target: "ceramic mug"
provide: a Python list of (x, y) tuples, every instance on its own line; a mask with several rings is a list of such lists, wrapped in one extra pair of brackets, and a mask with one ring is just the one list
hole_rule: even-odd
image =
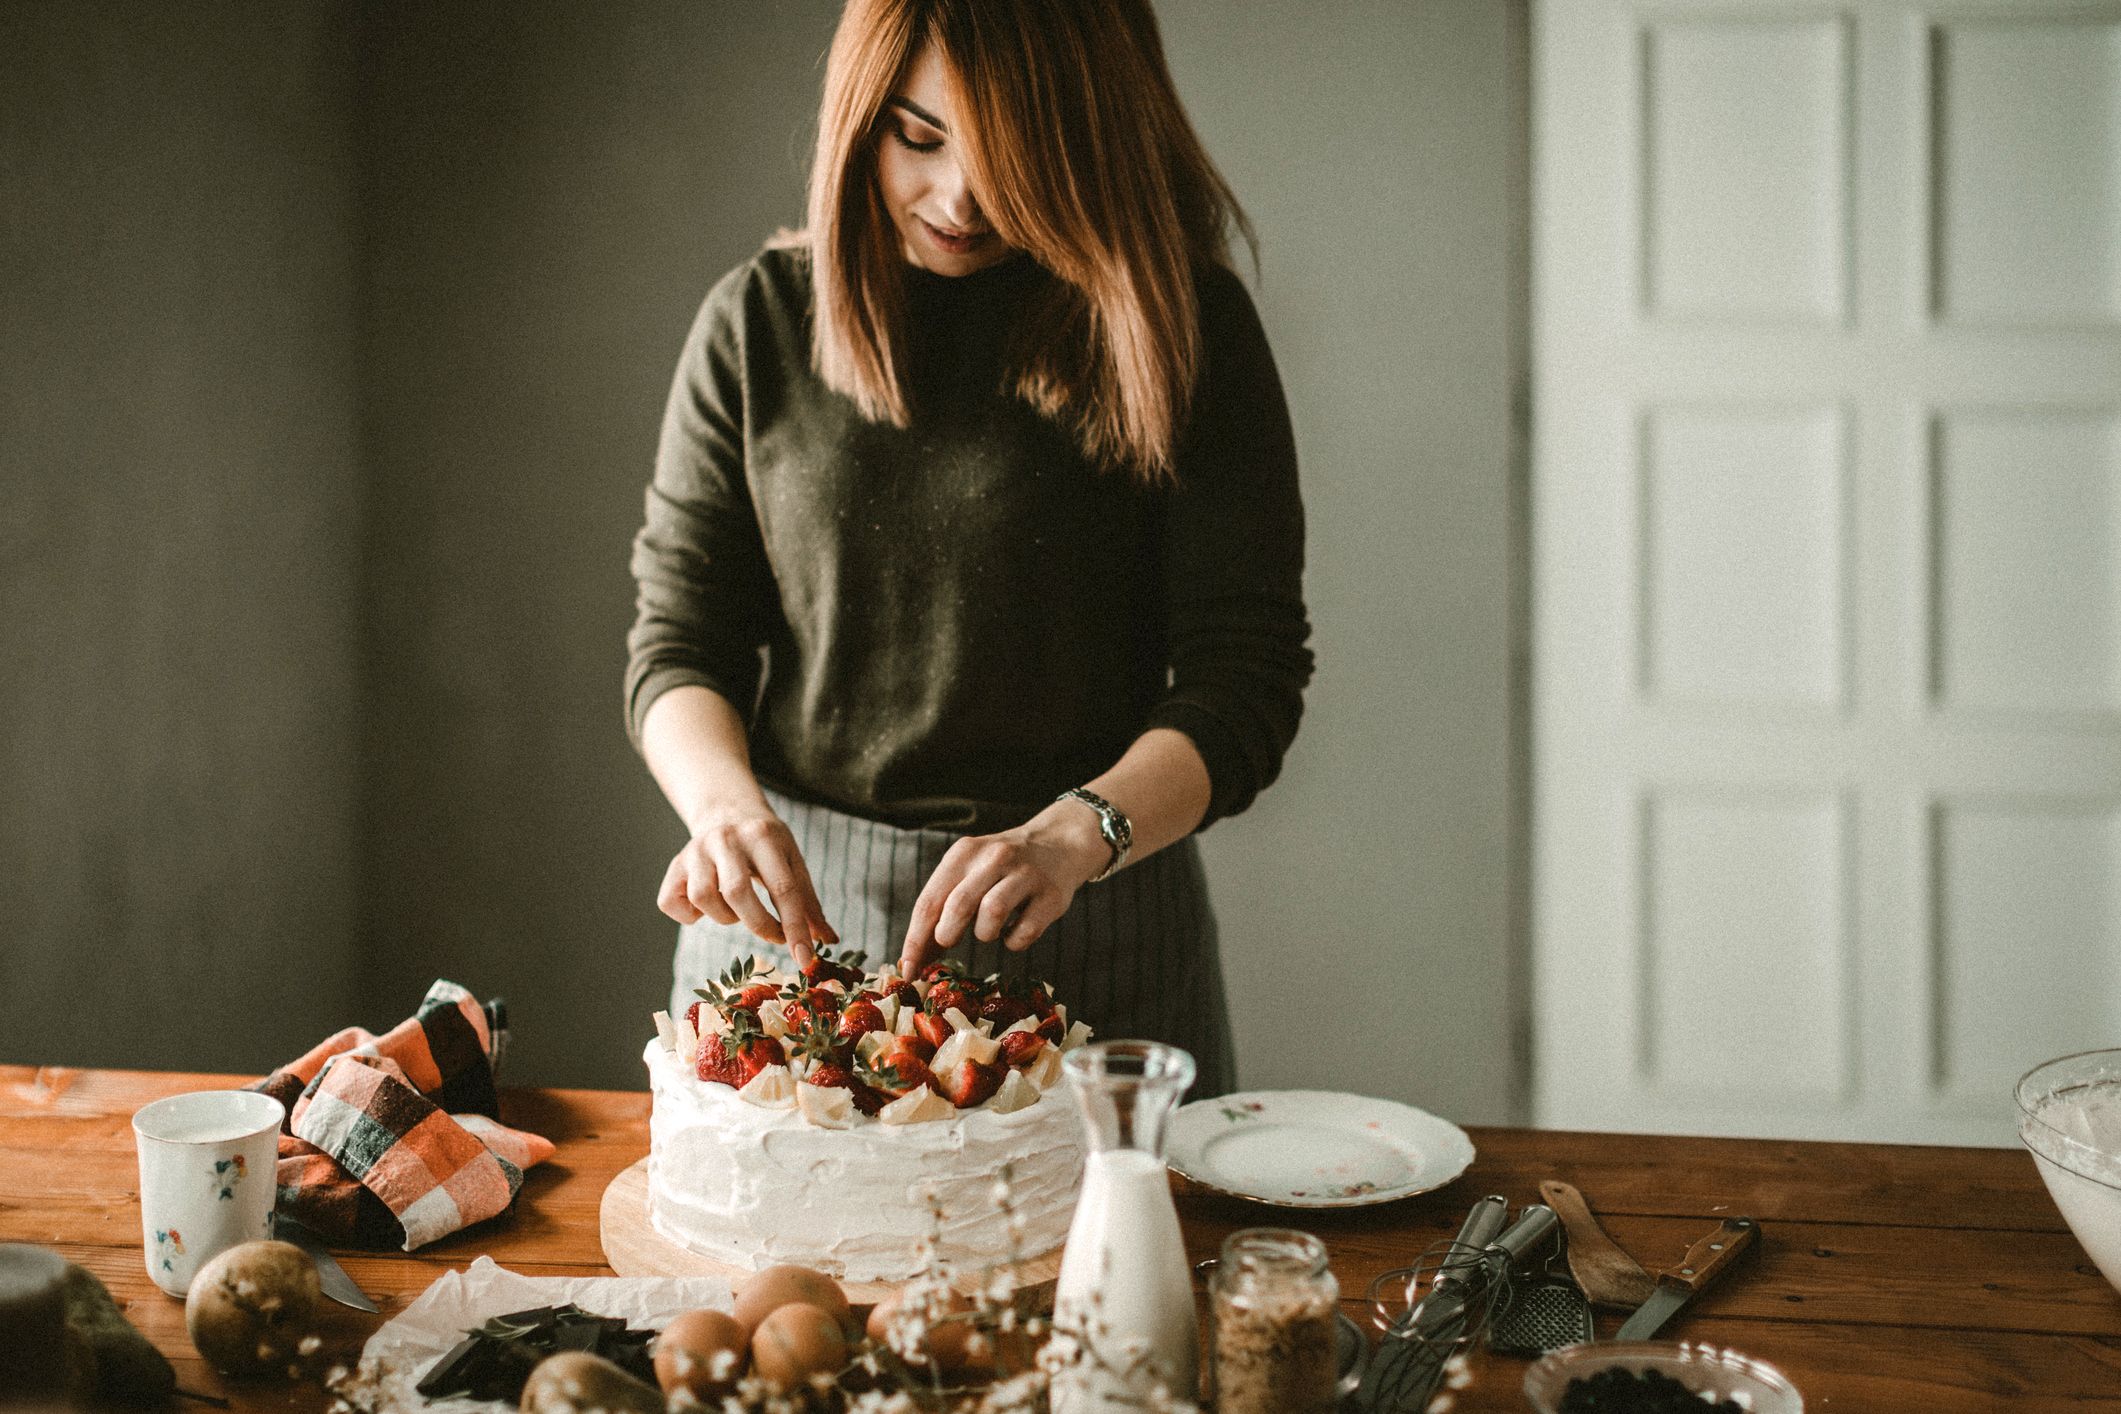
[(271, 1238), (276, 1189), (277, 1140), (285, 1112), (281, 1101), (253, 1090), (196, 1091), (156, 1100), (135, 1112), (132, 1122), (139, 1154), (139, 1188), (146, 1268), (153, 1282), (170, 1295), (184, 1297), (197, 1270), (213, 1257), (240, 1243)]

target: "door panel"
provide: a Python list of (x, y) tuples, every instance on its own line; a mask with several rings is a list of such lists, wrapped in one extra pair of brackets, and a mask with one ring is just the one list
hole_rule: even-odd
[(2121, 5), (2032, 0), (1978, 6), (1871, 0), (1784, 7), (1745, 0), (1547, 0), (1534, 6), (1534, 824), (1535, 1118), (1551, 1125), (1989, 1143), (2011, 1142), (2011, 1081), (2050, 1054), (2121, 1041), (2121, 346)]

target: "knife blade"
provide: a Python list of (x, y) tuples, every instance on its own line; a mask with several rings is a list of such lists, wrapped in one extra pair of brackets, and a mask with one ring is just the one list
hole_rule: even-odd
[(331, 1253), (318, 1235), (297, 1221), (276, 1211), (273, 1215), (274, 1237), (299, 1247), (311, 1256), (317, 1268), (322, 1293), (334, 1302), (371, 1313), (380, 1313), (380, 1307), (364, 1294)]
[(1621, 1327), (1614, 1339), (1626, 1341), (1651, 1339), (1672, 1316), (1707, 1288), (1757, 1240), (1758, 1224), (1749, 1217), (1726, 1218), (1716, 1230), (1693, 1245), (1676, 1266), (1658, 1274), (1656, 1290)]

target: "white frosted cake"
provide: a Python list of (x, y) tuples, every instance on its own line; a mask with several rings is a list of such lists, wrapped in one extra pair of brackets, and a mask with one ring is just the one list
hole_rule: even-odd
[(658, 1036), (645, 1051), (653, 1102), (648, 1177), (650, 1221), (662, 1236), (715, 1261), (748, 1270), (795, 1262), (853, 1282), (899, 1280), (920, 1271), (939, 1221), (939, 1256), (961, 1271), (1005, 1261), (1013, 1254), (1009, 1222), (995, 1200), (995, 1180), (1006, 1168), (1019, 1230), (1013, 1255), (1027, 1260), (1060, 1246), (1070, 1223), (1083, 1164), (1081, 1122), (1060, 1084), (1060, 1054), (1089, 1038), (1041, 986), (972, 980), (943, 964), (910, 983), (887, 968), (872, 975), (827, 956), (796, 978), (762, 962), (739, 963), (683, 1018), (657, 1014)]

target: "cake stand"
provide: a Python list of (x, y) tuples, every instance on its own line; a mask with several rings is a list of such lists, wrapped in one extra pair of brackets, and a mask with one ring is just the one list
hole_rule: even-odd
[[(740, 1287), (751, 1271), (698, 1254), (669, 1239), (654, 1228), (648, 1214), (648, 1160), (644, 1157), (619, 1173), (606, 1188), (600, 1206), (600, 1238), (606, 1261), (618, 1276), (714, 1276)], [(1061, 1247), (1007, 1268), (1014, 1280), (1017, 1307), (1028, 1315), (1050, 1313), (1060, 1265)], [(839, 1282), (851, 1306), (869, 1307), (896, 1294), (904, 1281)], [(952, 1284), (970, 1293), (993, 1276), (992, 1269), (980, 1269), (954, 1278)]]

